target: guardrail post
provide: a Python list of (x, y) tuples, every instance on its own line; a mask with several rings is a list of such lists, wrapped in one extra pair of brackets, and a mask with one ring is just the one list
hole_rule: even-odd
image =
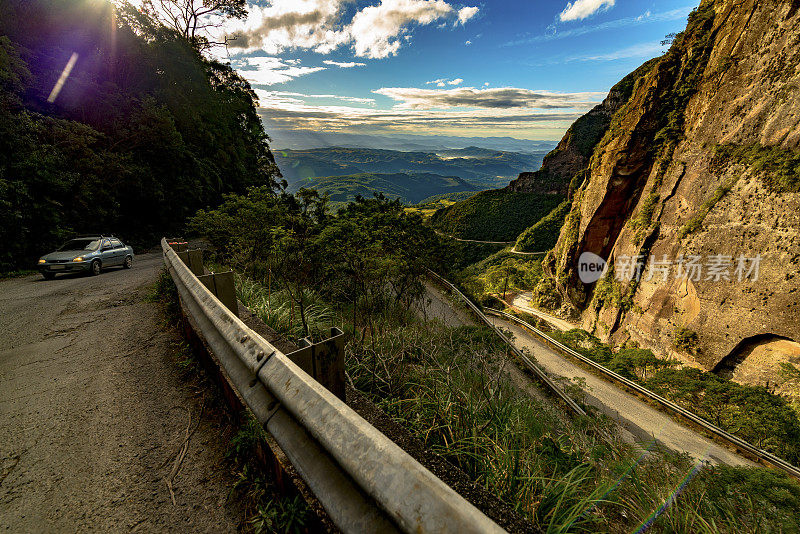
[(312, 343), (306, 338), (299, 340), (300, 349), (285, 355), (329, 391), (341, 399), (345, 401), (344, 352), (345, 337), (342, 330), (336, 327), (331, 327), (331, 337), (318, 343)]
[[(498, 525), (462, 497), (306, 373), (276, 348), (251, 329), (224, 307), (225, 297), (215, 298), (207, 286), (219, 289), (225, 279), (229, 280), (230, 295), (234, 297), (232, 273), (219, 273), (201, 282), (177, 256), (166, 239), (162, 239), (165, 261), (194, 330), (203, 340), (246, 405), (272, 436), (324, 507), (337, 527), (347, 534), (404, 532), (411, 533), (458, 532), (462, 534), (504, 533)], [(328, 362), (323, 358), (311, 359), (323, 371), (332, 372), (341, 361), (342, 331), (335, 330), (333, 338), (311, 347), (337, 347), (337, 356)]]
[(226, 307), (235, 315), (238, 317), (238, 304), (236, 296), (235, 284), (233, 271), (218, 273), (212, 273), (196, 277), (222, 302), (222, 304)]
[(196, 276), (200, 276), (205, 273), (202, 261), (202, 249), (193, 249), (191, 250), (187, 250), (177, 253), (178, 256)]

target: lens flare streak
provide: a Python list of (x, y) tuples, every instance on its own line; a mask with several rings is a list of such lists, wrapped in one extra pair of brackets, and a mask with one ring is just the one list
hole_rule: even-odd
[(72, 70), (78, 58), (78, 53), (73, 52), (51, 92), (47, 100), (49, 103), (53, 103), (62, 89)]
[(694, 466), (677, 486), (665, 501), (662, 506), (652, 513), (634, 532), (638, 534), (645, 532), (656, 520), (662, 513), (668, 509), (702, 467), (704, 463), (702, 459), (696, 461)]

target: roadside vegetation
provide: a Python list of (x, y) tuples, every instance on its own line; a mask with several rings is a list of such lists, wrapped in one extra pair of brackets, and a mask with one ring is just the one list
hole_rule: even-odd
[[(625, 345), (617, 351), (582, 329), (566, 332), (550, 332), (551, 336), (591, 359), (617, 373), (663, 396), (725, 430), (796, 465), (800, 463), (800, 419), (788, 400), (761, 386), (743, 385), (696, 368), (679, 366), (679, 362), (656, 357), (652, 351), (632, 345)], [(681, 331), (675, 341), (685, 346), (693, 346), (693, 341), (697, 337), (690, 331)]]
[[(77, 233), (112, 231), (134, 246), (152, 243), (155, 237), (180, 229), (188, 216), (201, 207), (219, 202), (224, 192), (243, 192), (251, 185), (274, 184), (277, 173), (249, 83), (228, 65), (204, 58), (188, 39), (128, 6), (113, 7), (109, 0), (8, 0), (0, 3), (0, 272), (32, 265), (37, 257)], [(67, 82), (56, 96), (50, 91), (74, 52), (80, 56)]]
[[(292, 197), (261, 188), (244, 195), (230, 195), (219, 209), (199, 212), (191, 226), (213, 243), (218, 261), (238, 270), (237, 287), (240, 298), (271, 326), (289, 337), (321, 337), (331, 324), (341, 325), (349, 335), (346, 351), (346, 374), (351, 384), (435, 451), (544, 530), (554, 532), (652, 531), (657, 532), (747, 532), (799, 530), (794, 508), (800, 504), (800, 486), (773, 471), (697, 465), (687, 456), (662, 451), (652, 443), (645, 452), (615, 438), (613, 424), (598, 414), (571, 421), (558, 407), (521, 391), (507, 376), (508, 354), (489, 328), (475, 327), (452, 328), (433, 320), (426, 322), (414, 311), (424, 294), (426, 268), (445, 272), (454, 264), (452, 248), (398, 202), (383, 198), (359, 199), (333, 215), (325, 211), (325, 199), (305, 190)], [(473, 283), (480, 279), (480, 291), (497, 291), (506, 286), (526, 286), (540, 279), (540, 261), (523, 259), (501, 251), (475, 265)], [(620, 355), (609, 355), (611, 365), (641, 380), (651, 380), (670, 366), (633, 347)], [(281, 267), (287, 260), (293, 268)]]

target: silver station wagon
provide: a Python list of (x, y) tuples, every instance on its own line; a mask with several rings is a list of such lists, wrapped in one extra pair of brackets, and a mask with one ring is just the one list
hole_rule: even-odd
[(56, 251), (48, 254), (39, 259), (37, 267), (45, 279), (53, 279), (58, 273), (77, 272), (86, 272), (96, 276), (105, 268), (115, 266), (131, 268), (134, 256), (133, 249), (114, 236), (99, 236), (84, 236), (72, 239), (66, 243)]

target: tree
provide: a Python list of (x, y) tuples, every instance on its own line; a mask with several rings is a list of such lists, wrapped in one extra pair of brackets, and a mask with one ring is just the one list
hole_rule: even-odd
[(433, 230), (422, 224), (421, 218), (415, 214), (407, 214), (398, 200), (390, 201), (381, 194), (372, 199), (358, 198), (340, 211), (319, 235), (316, 246), (325, 291), (330, 298), (348, 303), (352, 306), (353, 324), (356, 329), (359, 311), (371, 333), (374, 329), (373, 318), (393, 302), (407, 308), (423, 294), (424, 286), (422, 282), (428, 268), (436, 269), (445, 254), (440, 241)]
[[(152, 245), (157, 237), (182, 232), (187, 217), (202, 208), (219, 204), (226, 193), (244, 193), (251, 186), (275, 187), (278, 172), (256, 109), (256, 97), (248, 83), (229, 66), (205, 59), (185, 38), (128, 4), (115, 9), (109, 2), (94, 0), (5, 0), (0, 3), (0, 261), (0, 271), (28, 265), (74, 232), (114, 231), (135, 247)], [(54, 103), (47, 98), (68, 59), (76, 50), (80, 57)]]
[(203, 50), (215, 45), (225, 45), (226, 41), (218, 42), (210, 41), (212, 28), (220, 28), (226, 19), (243, 19), (247, 17), (247, 0), (144, 0), (143, 5), (145, 12), (154, 17), (166, 26), (175, 30), (195, 46), (198, 50)]
[(320, 196), (317, 191), (303, 188), (293, 196), (283, 194), (280, 199), (286, 207), (283, 221), (271, 228), (270, 269), (283, 284), (293, 303), (298, 305), (304, 336), (310, 334), (306, 316), (306, 302), (304, 289), (314, 285), (319, 267), (318, 259), (313, 252), (312, 244), (323, 228), (327, 217), (327, 196)]

